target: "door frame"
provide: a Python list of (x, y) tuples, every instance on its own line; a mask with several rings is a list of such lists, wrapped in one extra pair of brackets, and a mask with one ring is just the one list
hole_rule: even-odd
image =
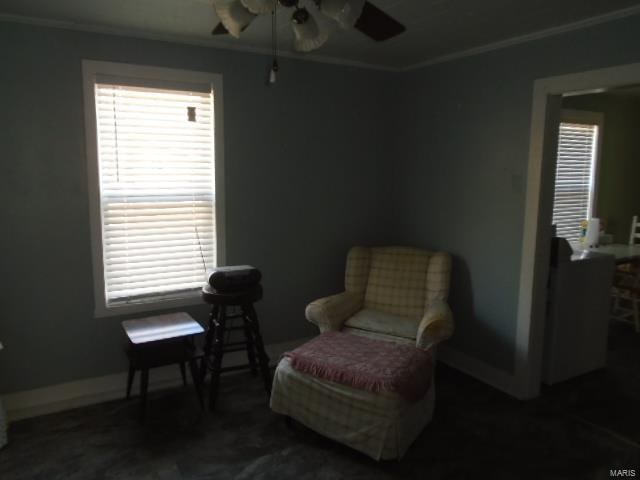
[(558, 129), (562, 95), (568, 93), (597, 93), (610, 88), (640, 83), (640, 62), (619, 66), (539, 79), (534, 82), (527, 178), (519, 289), (515, 351), (515, 388), (520, 398), (533, 398), (539, 395), (543, 360), (545, 308), (547, 294), (546, 289), (549, 267), (551, 225)]

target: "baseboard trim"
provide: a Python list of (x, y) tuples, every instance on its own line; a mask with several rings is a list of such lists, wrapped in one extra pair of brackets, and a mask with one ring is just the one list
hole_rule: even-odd
[[(127, 376), (126, 372), (79, 380), (30, 390), (12, 393), (3, 396), (3, 402), (9, 422), (62, 411), (112, 400), (123, 398)], [(464, 353), (443, 345), (438, 348), (438, 360), (497, 389), (517, 398), (521, 398), (519, 386), (514, 375), (498, 369)], [(155, 391), (180, 385), (182, 380), (177, 366), (168, 366), (152, 370), (150, 377), (149, 391)], [(306, 337), (290, 341), (266, 345), (267, 352), (273, 365), (285, 351), (295, 348), (311, 338)], [(247, 363), (243, 352), (233, 352), (225, 356), (225, 365)], [(136, 381), (132, 393), (137, 394), (138, 386)]]
[[(40, 388), (3, 395), (3, 402), (9, 422), (62, 411), (112, 400), (124, 398), (127, 375), (126, 371), (104, 376), (79, 380)], [(155, 391), (180, 385), (182, 381), (178, 365), (172, 365), (153, 369), (150, 374), (149, 391)], [(266, 345), (266, 349), (273, 365), (283, 353), (304, 343), (309, 338), (304, 338), (296, 340)], [(235, 365), (246, 363), (246, 358), (244, 352), (234, 352), (226, 355), (224, 361), (225, 365)], [(137, 394), (139, 384), (135, 381), (132, 393)]]
[(496, 368), (480, 360), (447, 346), (438, 347), (438, 360), (449, 366), (497, 389), (517, 398), (521, 398), (519, 385), (514, 375), (502, 370)]

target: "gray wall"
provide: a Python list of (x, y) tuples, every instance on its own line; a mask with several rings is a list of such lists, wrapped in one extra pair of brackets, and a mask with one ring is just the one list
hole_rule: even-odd
[[(452, 346), (504, 370), (512, 370), (533, 80), (537, 78), (638, 61), (640, 18), (635, 17), (501, 50), (397, 74), (285, 60), (275, 89), (262, 86), (268, 59), (254, 55), (141, 40), (4, 24), (0, 25), (2, 107), (0, 111), (1, 177), (3, 274), (0, 337), (7, 347), (0, 357), (0, 392), (13, 391), (124, 370), (119, 319), (94, 319), (93, 310), (80, 62), (83, 58), (126, 62), (218, 72), (224, 74), (229, 263), (253, 263), (264, 270), (266, 299), (258, 306), (268, 343), (312, 334), (314, 330), (303, 321), (303, 307), (309, 300), (341, 289), (344, 254), (351, 244), (402, 243), (450, 251), (455, 256), (451, 301), (458, 328)], [(207, 312), (201, 307), (192, 310), (202, 320)]]
[(632, 218), (635, 215), (640, 215), (640, 190), (637, 185), (640, 174), (640, 98), (618, 94), (595, 94), (574, 96), (564, 98), (562, 104), (563, 108), (600, 112), (604, 114), (604, 122), (601, 143), (601, 153), (598, 161), (597, 192), (595, 215), (605, 222), (606, 232), (612, 234), (615, 243), (628, 243)]
[[(257, 306), (267, 343), (313, 335), (315, 329), (304, 320), (304, 305), (313, 298), (341, 290), (345, 255), (349, 245), (393, 242), (391, 221), (388, 125), (384, 116), (390, 99), (387, 73), (283, 59), (278, 83), (270, 89), (263, 84), (270, 59), (262, 56), (144, 40), (0, 23), (0, 89), (0, 179), (2, 278), (0, 293), (0, 339), (6, 347), (0, 355), (0, 394), (121, 371), (125, 368), (120, 318), (94, 318), (82, 88), (81, 59), (88, 59), (134, 63), (223, 73), (224, 80), (228, 263), (249, 263), (263, 269), (265, 297)], [(206, 319), (207, 308), (197, 307), (190, 310), (200, 321)]]
[(426, 67), (404, 75), (401, 88), (404, 117), (396, 148), (404, 148), (405, 152), (399, 188), (407, 214), (400, 232), (411, 244), (448, 250), (455, 255), (451, 300), (457, 324), (457, 331), (451, 346), (508, 372), (513, 368), (519, 278), (533, 81), (538, 78), (640, 61), (640, 17), (636, 16), (609, 23), (479, 55)]

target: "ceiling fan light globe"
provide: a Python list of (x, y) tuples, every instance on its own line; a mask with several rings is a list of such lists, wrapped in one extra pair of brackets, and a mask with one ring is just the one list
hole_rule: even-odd
[(216, 14), (221, 22), (230, 34), (236, 38), (239, 38), (241, 32), (252, 22), (256, 15), (247, 9), (240, 0), (214, 0), (213, 4)]
[(270, 13), (274, 10), (275, 6), (276, 0), (241, 0), (242, 5), (248, 10), (252, 13), (256, 15)]
[(325, 15), (333, 19), (343, 28), (348, 29), (353, 27), (361, 15), (365, 4), (365, 0), (322, 0), (320, 4), (320, 11)]
[(297, 23), (292, 20), (292, 27), (294, 34), (294, 50), (302, 52), (310, 52), (322, 46), (327, 41), (329, 36), (328, 32), (320, 27), (312, 15), (309, 15), (308, 19), (303, 23)]

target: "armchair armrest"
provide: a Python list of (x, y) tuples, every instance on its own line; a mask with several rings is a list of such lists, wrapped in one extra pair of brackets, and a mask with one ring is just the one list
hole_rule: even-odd
[(317, 325), (322, 333), (329, 331), (336, 331), (340, 330), (344, 321), (350, 317), (362, 308), (363, 299), (360, 295), (349, 292), (343, 292), (338, 294), (326, 297), (313, 301), (306, 307), (305, 314), (308, 321)]
[(434, 300), (424, 315), (419, 325), (416, 342), (416, 348), (428, 349), (434, 346), (438, 343), (447, 339), (453, 334), (454, 328), (452, 313), (448, 305), (443, 300)]

